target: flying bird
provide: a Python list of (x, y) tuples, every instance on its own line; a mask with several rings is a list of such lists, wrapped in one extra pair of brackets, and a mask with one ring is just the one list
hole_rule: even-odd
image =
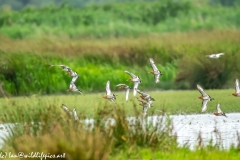
[(136, 91), (140, 94), (141, 94), (140, 98), (147, 101), (151, 104), (153, 103), (151, 102), (156, 100), (155, 99), (151, 97), (148, 93), (140, 91), (141, 90), (136, 89)]
[(134, 85), (133, 94), (135, 98), (137, 92), (136, 91), (135, 89), (137, 89), (139, 84), (141, 83), (141, 81), (140, 77), (137, 76), (127, 71), (123, 71), (126, 73), (130, 75), (131, 77), (129, 80), (133, 82), (134, 82)]
[(68, 72), (73, 69), (71, 69), (71, 68), (65, 65), (47, 65), (50, 67), (56, 66), (59, 67), (64, 71), (68, 71)]
[(69, 110), (69, 109), (66, 105), (62, 104), (62, 107), (66, 113), (67, 113), (71, 116), (73, 116), (74, 120), (78, 120), (79, 119), (75, 108), (74, 107), (73, 112)]
[(164, 75), (161, 73), (162, 72), (158, 70), (152, 58), (148, 59), (150, 60), (150, 64), (153, 70), (150, 72), (149, 73), (153, 74), (155, 79), (155, 83), (159, 83), (160, 80), (159, 79), (161, 75)]
[(131, 88), (132, 87), (130, 87), (125, 84), (119, 84), (117, 85), (116, 86), (116, 87), (120, 87), (121, 89), (125, 89), (126, 93), (126, 101), (128, 101), (129, 93), (129, 92)]
[(70, 76), (75, 77), (79, 77), (77, 72), (76, 72), (71, 69), (66, 73)]
[(224, 53), (220, 53), (216, 54), (206, 55), (206, 57), (212, 58), (216, 59), (222, 57), (220, 56), (224, 55)]
[(78, 120), (79, 119), (75, 108), (73, 110), (73, 114), (74, 120)]
[(71, 117), (73, 114), (74, 113), (70, 111), (66, 105), (62, 104), (62, 107), (66, 113), (68, 113)]
[(240, 80), (236, 79), (235, 84), (235, 93), (232, 94), (233, 96), (238, 97), (240, 96), (240, 90), (239, 85), (239, 81)]
[(214, 100), (214, 98), (212, 98), (208, 95), (206, 93), (201, 86), (197, 84), (197, 87), (202, 96), (201, 96), (197, 98), (202, 99), (202, 112), (205, 112), (207, 108), (207, 104), (209, 100), (210, 101)]
[(83, 94), (81, 90), (78, 89), (75, 84), (71, 82), (70, 84), (69, 91), (72, 92), (80, 92), (78, 93)]
[(73, 76), (71, 82), (69, 83), (75, 83), (75, 81), (78, 80), (76, 79), (80, 77), (77, 75), (75, 76)]
[(223, 116), (227, 117), (225, 113), (221, 111), (220, 107), (220, 103), (218, 103), (216, 107), (217, 111), (217, 112), (214, 113), (214, 115), (219, 116)]
[(111, 93), (110, 86), (110, 81), (108, 80), (106, 84), (106, 95), (102, 97), (106, 99), (107, 99), (112, 102), (115, 102), (116, 98), (116, 96), (115, 95)]
[(143, 115), (146, 116), (148, 110), (151, 106), (151, 104), (143, 100), (139, 99), (137, 100), (141, 102), (139, 105), (143, 106)]

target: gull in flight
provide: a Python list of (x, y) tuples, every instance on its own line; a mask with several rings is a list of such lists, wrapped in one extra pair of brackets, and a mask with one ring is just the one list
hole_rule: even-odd
[(116, 87), (120, 87), (121, 89), (125, 89), (126, 93), (126, 101), (128, 101), (129, 93), (129, 92), (131, 88), (132, 87), (130, 87), (125, 84), (119, 84), (117, 85), (116, 86)]
[(110, 86), (110, 81), (108, 80), (106, 84), (106, 95), (103, 96), (103, 98), (107, 99), (112, 102), (115, 102), (116, 98), (116, 96), (115, 95), (111, 93)]
[(207, 108), (207, 104), (209, 100), (210, 101), (214, 100), (214, 98), (212, 98), (208, 95), (206, 93), (201, 86), (197, 84), (197, 87), (202, 96), (201, 96), (197, 98), (202, 99), (202, 112), (205, 112)]
[(240, 90), (239, 85), (239, 81), (240, 80), (236, 79), (235, 84), (235, 93), (232, 94), (233, 96), (238, 97), (240, 96)]
[(160, 80), (159, 79), (161, 75), (164, 75), (161, 73), (162, 72), (158, 70), (152, 58), (148, 59), (150, 60), (150, 64), (153, 70), (150, 72), (149, 73), (153, 74), (155, 79), (155, 83), (159, 83)]
[(218, 103), (216, 107), (217, 111), (217, 112), (214, 113), (214, 115), (219, 116), (223, 116), (227, 117), (225, 113), (221, 111), (220, 107), (220, 103)]
[(137, 91), (136, 93), (136, 89), (137, 89), (139, 84), (141, 83), (141, 79), (137, 76), (127, 71), (123, 71), (126, 73), (130, 75), (132, 77), (128, 80), (134, 82), (134, 85), (133, 94), (135, 98)]
[(220, 56), (224, 55), (224, 53), (220, 53), (216, 54), (206, 55), (206, 57), (212, 58), (216, 59), (222, 57)]

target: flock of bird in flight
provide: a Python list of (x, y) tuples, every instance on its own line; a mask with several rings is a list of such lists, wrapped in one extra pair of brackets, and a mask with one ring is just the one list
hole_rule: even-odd
[[(139, 99), (138, 97), (138, 101), (139, 101), (141, 106), (143, 106), (143, 115), (145, 116), (147, 113), (148, 109), (152, 107), (153, 101), (155, 101), (155, 99), (148, 94), (148, 93), (140, 91), (137, 86), (141, 83), (141, 80), (139, 76), (137, 76), (130, 72), (125, 70), (126, 71), (123, 71), (132, 77), (128, 80), (134, 83), (133, 88), (133, 95), (135, 98), (137, 93), (141, 94)], [(69, 88), (69, 91), (74, 92), (78, 92), (81, 94), (83, 94), (81, 90), (80, 90), (76, 87), (75, 82), (79, 77), (78, 73), (74, 71), (69, 67), (65, 65), (48, 65), (51, 67), (56, 66), (60, 67), (63, 71), (66, 71), (68, 75), (72, 77)], [(197, 98), (202, 99), (202, 112), (205, 112), (207, 108), (207, 103), (210, 101), (214, 100), (214, 98), (212, 98), (205, 92), (201, 86), (197, 84), (197, 88), (201, 94), (203, 96), (201, 96)], [(155, 84), (160, 82), (159, 77), (163, 75), (161, 71), (159, 71), (152, 58), (149, 59), (152, 68), (152, 72), (148, 72), (154, 75)], [(103, 98), (107, 99), (112, 102), (115, 102), (116, 98), (116, 94), (115, 96), (111, 91), (110, 86), (110, 81), (108, 80), (106, 84), (106, 95), (103, 96)], [(120, 87), (120, 88), (125, 90), (126, 96), (126, 101), (128, 101), (128, 98), (131, 87), (125, 84), (120, 83), (122, 84), (117, 84), (116, 87)], [(75, 120), (77, 120), (78, 119), (75, 107), (72, 112), (63, 104), (62, 103), (62, 108), (69, 113), (69, 114), (74, 116)], [(225, 113), (221, 111), (220, 107), (220, 103), (218, 103), (216, 107), (217, 111), (217, 112), (214, 113), (214, 115), (219, 116), (223, 116), (227, 117)], [(240, 96), (239, 82), (236, 78), (235, 87), (236, 92), (231, 95), (235, 96)], [(216, 54), (206, 55), (206, 57), (213, 58), (220, 58), (225, 53), (220, 53)]]

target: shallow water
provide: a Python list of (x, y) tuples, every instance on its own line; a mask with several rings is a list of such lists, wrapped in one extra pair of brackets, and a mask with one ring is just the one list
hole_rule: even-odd
[(174, 132), (177, 133), (178, 141), (180, 145), (186, 144), (187, 142), (192, 150), (198, 143), (198, 136), (200, 132), (201, 134), (202, 139), (205, 144), (207, 144), (212, 138), (214, 144), (219, 141), (223, 149), (228, 149), (232, 144), (236, 146), (238, 142), (238, 138), (237, 133), (238, 131), (240, 135), (240, 113), (228, 113), (227, 118), (223, 116), (216, 116), (212, 114), (204, 114), (190, 115), (186, 115), (170, 116), (173, 118)]
[[(227, 113), (227, 117), (221, 116), (216, 116), (212, 114), (205, 114), (183, 115), (175, 115), (169, 116), (172, 120), (174, 128), (173, 133), (177, 135), (177, 140), (179, 145), (182, 146), (187, 143), (191, 149), (195, 149), (194, 148), (198, 143), (198, 137), (200, 132), (204, 145), (208, 144), (211, 139), (214, 145), (217, 141), (221, 144), (223, 149), (228, 149), (232, 145), (237, 145), (238, 141), (237, 131), (240, 135), (240, 113)], [(155, 126), (159, 119), (159, 116), (147, 116), (147, 123)], [(0, 136), (0, 148), (3, 144), (2, 138), (9, 134), (1, 123)], [(93, 124), (93, 119), (83, 120), (87, 124)], [(127, 120), (134, 121), (135, 117), (129, 117)], [(115, 121), (110, 120), (112, 124)]]

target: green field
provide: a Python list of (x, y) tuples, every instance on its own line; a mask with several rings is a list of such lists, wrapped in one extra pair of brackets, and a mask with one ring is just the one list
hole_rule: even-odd
[[(36, 95), (25, 97), (19, 97), (7, 99), (1, 99), (1, 111), (2, 115), (12, 111), (17, 108), (21, 108), (26, 111), (34, 109), (41, 109), (47, 106), (55, 106), (59, 108), (58, 110), (61, 110), (61, 105), (64, 104), (71, 109), (76, 108), (78, 112), (90, 118), (94, 116), (94, 115), (98, 109), (102, 109), (106, 106), (116, 107), (117, 106), (126, 111), (126, 115), (130, 116), (134, 115), (135, 111), (133, 106), (135, 106), (139, 112), (142, 112), (142, 108), (139, 104), (137, 98), (139, 95), (135, 98), (134, 98), (131, 90), (128, 103), (125, 100), (125, 91), (119, 91), (114, 93), (118, 96), (115, 104), (101, 97), (105, 94), (105, 92), (99, 93), (95, 93), (85, 94), (84, 96), (77, 93), (71, 93), (64, 95), (60, 95), (42, 96)], [(161, 91), (147, 92), (156, 100), (153, 104), (153, 107), (148, 111), (148, 115), (152, 115), (153, 112), (157, 113), (158, 110), (162, 110), (170, 114), (196, 114), (201, 113), (201, 100), (196, 98), (201, 96), (197, 89), (196, 90), (176, 91), (178, 90), (166, 91)], [(221, 108), (225, 113), (234, 112), (240, 112), (240, 108), (238, 106), (239, 98), (231, 95), (234, 91), (234, 87), (232, 90), (206, 90), (206, 92), (212, 97), (216, 99), (208, 103), (208, 108), (206, 112), (211, 113), (215, 112), (217, 103), (221, 103)], [(103, 90), (105, 90), (105, 86), (103, 86)]]

